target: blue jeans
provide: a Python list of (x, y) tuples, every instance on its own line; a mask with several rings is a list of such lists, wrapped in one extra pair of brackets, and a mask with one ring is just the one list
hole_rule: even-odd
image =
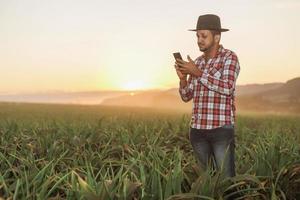
[(227, 177), (231, 177), (235, 176), (235, 165), (234, 161), (235, 143), (234, 125), (225, 125), (225, 126), (213, 129), (208, 130), (204, 129), (198, 129), (190, 128), (190, 141), (192, 145), (195, 154), (202, 168), (205, 170), (212, 164), (212, 167), (220, 171)]

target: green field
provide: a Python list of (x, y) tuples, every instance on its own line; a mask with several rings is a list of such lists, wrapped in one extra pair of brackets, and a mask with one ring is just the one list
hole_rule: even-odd
[(242, 199), (300, 199), (300, 116), (244, 115), (238, 115), (236, 125), (236, 166), (237, 176), (231, 179), (224, 179), (217, 173), (213, 175), (211, 171), (202, 171), (197, 164), (188, 137), (189, 113), (180, 113), (149, 109), (92, 106), (25, 104), (0, 103), (0, 199), (97, 199), (101, 200), (114, 199), (223, 199), (232, 196), (238, 196)]

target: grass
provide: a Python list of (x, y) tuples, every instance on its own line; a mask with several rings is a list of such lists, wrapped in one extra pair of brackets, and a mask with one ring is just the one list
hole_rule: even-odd
[(238, 115), (236, 125), (236, 165), (237, 177), (223, 179), (219, 173), (214, 174), (210, 171), (202, 171), (195, 160), (188, 136), (189, 113), (169, 112), (160, 110), (116, 107), (65, 105), (24, 104), (0, 103), (0, 197), (10, 199), (170, 199), (224, 199), (231, 197), (238, 199), (300, 199), (300, 116), (244, 115)]

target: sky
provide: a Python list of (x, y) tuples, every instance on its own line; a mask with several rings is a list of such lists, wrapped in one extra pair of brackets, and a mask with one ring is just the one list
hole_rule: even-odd
[(222, 34), (221, 43), (224, 47), (234, 51), (238, 56), (241, 69), (237, 82), (238, 85), (256, 83), (285, 82), (290, 79), (300, 76), (300, 28), (298, 24), (300, 19), (300, 1), (296, 0), (200, 0), (153, 0), (149, 1), (133, 0), (28, 0), (0, 0), (0, 68), (1, 72), (0, 85), (0, 93), (27, 92), (70, 91), (118, 90), (143, 89), (164, 89), (178, 87), (178, 80), (174, 67), (173, 52), (180, 51), (184, 58), (189, 55), (194, 59), (202, 53), (198, 50), (195, 32), (186, 31), (195, 27), (199, 15), (208, 14), (216, 14), (220, 16), (222, 26), (231, 30)]

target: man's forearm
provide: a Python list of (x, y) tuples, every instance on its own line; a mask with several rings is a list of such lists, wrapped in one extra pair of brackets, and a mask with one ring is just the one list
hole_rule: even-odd
[(187, 80), (185, 79), (180, 79), (180, 88), (183, 88), (187, 86)]
[(189, 80), (187, 80), (187, 77), (186, 77), (182, 79), (180, 79), (180, 87), (179, 92), (181, 97), (184, 102), (187, 102), (193, 98), (193, 88), (191, 84), (190, 86), (191, 77), (190, 75)]

